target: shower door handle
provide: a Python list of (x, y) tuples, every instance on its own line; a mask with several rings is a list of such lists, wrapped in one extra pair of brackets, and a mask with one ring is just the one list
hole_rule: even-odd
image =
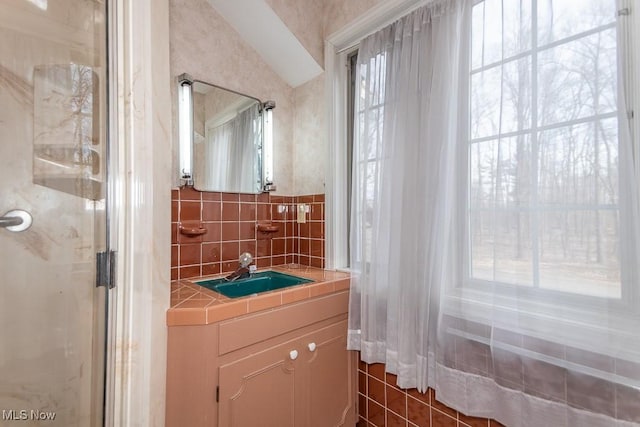
[(32, 219), (31, 215), (27, 212), (23, 210), (12, 210), (7, 212), (4, 216), (0, 217), (0, 228), (5, 228), (9, 231), (16, 232), (24, 231), (30, 227), (32, 223)]

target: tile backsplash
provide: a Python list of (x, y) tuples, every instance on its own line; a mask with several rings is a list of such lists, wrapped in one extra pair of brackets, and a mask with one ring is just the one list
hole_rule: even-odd
[[(293, 263), (324, 268), (324, 204), (324, 194), (297, 196), (279, 196), (266, 193), (256, 195), (231, 193), (200, 192), (191, 188), (172, 189), (171, 240), (171, 276), (172, 280), (230, 272), (237, 268), (239, 253), (250, 252), (254, 257), (254, 263), (260, 268)], [(192, 236), (181, 233), (181, 228), (199, 230), (202, 234)], [(259, 224), (277, 228), (276, 232), (263, 232), (258, 229)], [(305, 222), (298, 222), (298, 209), (301, 204)]]

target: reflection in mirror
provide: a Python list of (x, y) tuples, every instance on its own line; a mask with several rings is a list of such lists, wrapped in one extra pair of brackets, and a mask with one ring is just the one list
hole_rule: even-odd
[(199, 82), (193, 82), (193, 130), (194, 188), (203, 191), (220, 191), (246, 193), (256, 193), (261, 191), (262, 110), (258, 100)]
[(186, 80), (182, 75), (180, 85), (180, 103), (181, 177), (187, 184), (192, 177), (194, 188), (200, 191), (212, 191), (246, 193), (257, 193), (270, 190), (273, 186), (271, 180), (271, 166), (266, 164), (271, 162), (271, 154), (264, 151), (270, 148), (270, 141), (264, 140), (271, 137), (270, 126), (270, 111), (274, 106), (273, 102), (262, 103), (257, 99), (199, 81)]

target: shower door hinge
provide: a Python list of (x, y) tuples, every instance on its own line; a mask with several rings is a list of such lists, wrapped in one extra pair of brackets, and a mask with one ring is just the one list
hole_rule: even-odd
[(97, 252), (96, 257), (96, 287), (104, 286), (110, 289), (115, 288), (116, 266), (116, 252), (112, 250), (110, 251)]

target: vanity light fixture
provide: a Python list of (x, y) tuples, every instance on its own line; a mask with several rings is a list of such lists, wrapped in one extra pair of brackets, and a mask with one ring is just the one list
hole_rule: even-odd
[(263, 142), (264, 146), (263, 154), (263, 191), (268, 192), (277, 190), (273, 182), (273, 110), (275, 107), (275, 102), (270, 100), (263, 103), (263, 120), (264, 138)]
[[(264, 102), (257, 98), (201, 81), (193, 79), (191, 75), (184, 73), (178, 76), (178, 98), (179, 180), (181, 186), (197, 186), (198, 191), (226, 191), (256, 194), (262, 192), (275, 191), (273, 160), (273, 113), (276, 103), (271, 100)], [(232, 132), (216, 132), (228, 123), (241, 124), (239, 129), (233, 128)], [(215, 106), (207, 111), (203, 96), (216, 102)], [(221, 146), (216, 150), (207, 150), (214, 142)], [(208, 174), (214, 168), (223, 175)], [(200, 119), (194, 126), (194, 115)], [(229, 150), (226, 146), (234, 148), (233, 153)]]
[(191, 76), (185, 73), (178, 77), (179, 83), (179, 143), (179, 153), (180, 175), (181, 184), (189, 186), (193, 184), (193, 172), (192, 168), (193, 162), (193, 140), (192, 117), (193, 112), (192, 93), (192, 88), (193, 80)]

